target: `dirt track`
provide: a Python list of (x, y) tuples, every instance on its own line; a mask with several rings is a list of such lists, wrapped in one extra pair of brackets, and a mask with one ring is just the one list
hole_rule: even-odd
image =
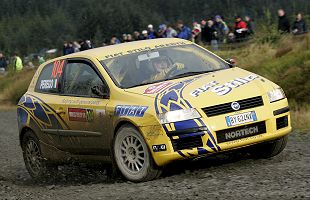
[(1, 111), (0, 117), (0, 199), (122, 199), (242, 199), (310, 199), (310, 134), (295, 132), (291, 134), (286, 149), (279, 155), (271, 159), (261, 160), (246, 159), (238, 154), (227, 154), (196, 161), (178, 163), (170, 166), (164, 175), (160, 179), (144, 183), (137, 184), (123, 181), (119, 179), (109, 180), (102, 169), (80, 166), (66, 166), (62, 167), (63, 173), (53, 182), (46, 184), (37, 184), (31, 180), (26, 170), (23, 162), (21, 150), (19, 145), (15, 111)]

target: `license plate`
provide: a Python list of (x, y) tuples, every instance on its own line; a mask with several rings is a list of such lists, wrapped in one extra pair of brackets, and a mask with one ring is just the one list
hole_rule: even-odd
[(226, 122), (228, 126), (233, 126), (242, 124), (250, 122), (257, 121), (257, 117), (255, 112), (253, 111), (249, 112), (233, 115), (231, 116), (226, 116)]

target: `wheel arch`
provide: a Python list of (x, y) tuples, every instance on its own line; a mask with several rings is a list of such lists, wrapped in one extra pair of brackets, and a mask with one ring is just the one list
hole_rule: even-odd
[(149, 149), (149, 147), (148, 140), (146, 138), (144, 134), (140, 128), (139, 129), (139, 125), (130, 120), (126, 119), (124, 119), (118, 122), (117, 123), (114, 129), (113, 136), (111, 142), (111, 148), (113, 148), (113, 145), (116, 134), (121, 127), (125, 125), (128, 125), (133, 127), (134, 128), (141, 134), (145, 141)]
[(119, 121), (115, 127), (114, 129), (113, 136), (113, 140), (117, 132), (122, 126), (127, 125), (133, 126), (135, 128), (141, 133), (141, 131), (138, 127), (137, 124), (136, 124), (129, 120), (124, 120), (126, 119)]
[(31, 131), (32, 131), (33, 134), (37, 137), (37, 136), (33, 130), (29, 127), (28, 126), (24, 126), (20, 131), (19, 137), (20, 145), (22, 145), (22, 140), (26, 132)]

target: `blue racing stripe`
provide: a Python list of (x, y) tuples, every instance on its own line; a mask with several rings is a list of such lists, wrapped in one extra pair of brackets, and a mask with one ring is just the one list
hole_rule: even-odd
[(178, 154), (185, 158), (187, 157), (180, 151), (177, 151)]

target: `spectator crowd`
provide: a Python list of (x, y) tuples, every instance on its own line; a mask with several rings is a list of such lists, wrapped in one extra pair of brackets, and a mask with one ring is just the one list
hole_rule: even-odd
[[(132, 34), (124, 33), (120, 38), (114, 35), (109, 39), (104, 39), (102, 43), (96, 46), (105, 46), (134, 41), (161, 38), (179, 38), (192, 41), (196, 43), (210, 47), (214, 51), (220, 50), (219, 49), (220, 44), (241, 42), (252, 38), (255, 33), (255, 24), (253, 19), (248, 15), (243, 18), (237, 14), (234, 19), (234, 24), (229, 25), (222, 16), (218, 15), (207, 19), (202, 19), (200, 22), (196, 21), (193, 22), (191, 28), (185, 24), (182, 20), (178, 20), (175, 24), (161, 24), (157, 27), (155, 27), (150, 23), (145, 30), (139, 31), (134, 31)], [(283, 9), (278, 9), (278, 29), (279, 33), (291, 33), (295, 35), (306, 33), (308, 30), (304, 19), (302, 13), (298, 13), (294, 22), (291, 24), (289, 19)], [(89, 40), (82, 40), (80, 41), (65, 41), (63, 45), (63, 50), (62, 54), (65, 55), (94, 48), (97, 47)], [(13, 64), (14, 71), (18, 71), (22, 70), (23, 66), (21, 58), (15, 52)], [(2, 52), (0, 55), (0, 73), (7, 71), (8, 63)], [(41, 55), (36, 57), (40, 64), (44, 62), (44, 59)]]
[[(135, 31), (131, 34), (124, 33), (119, 39), (115, 34), (110, 39), (106, 39), (98, 46), (105, 46), (134, 41), (158, 38), (179, 38), (193, 41), (193, 42), (207, 46), (210, 46), (213, 51), (219, 50), (219, 44), (241, 42), (249, 39), (255, 34), (255, 24), (251, 17), (247, 15), (243, 18), (239, 15), (235, 16), (235, 20), (234, 24), (228, 25), (222, 16), (218, 15), (208, 19), (202, 19), (200, 22), (194, 21), (191, 28), (184, 24), (183, 20), (178, 20), (175, 25), (169, 24), (161, 24), (156, 28), (150, 23), (145, 30), (140, 31)], [(278, 9), (278, 31), (281, 33), (291, 33), (296, 35), (306, 33), (307, 31), (306, 23), (303, 17), (302, 13), (298, 13), (295, 20), (291, 26), (290, 22), (283, 9)], [(71, 42), (64, 42), (63, 51), (63, 55), (94, 48), (94, 46), (90, 40), (82, 41), (78, 42), (77, 41)]]
[[(235, 24), (230, 28), (220, 15), (216, 15), (214, 18), (206, 19), (202, 19), (201, 22), (194, 21), (191, 28), (184, 24), (183, 20), (178, 20), (174, 26), (170, 24), (161, 24), (156, 28), (151, 24), (148, 25), (146, 30), (138, 31), (134, 31), (133, 34), (129, 34), (125, 33), (119, 39), (115, 34), (109, 40), (105, 39), (100, 46), (105, 46), (134, 41), (151, 39), (160, 38), (179, 38), (192, 41), (199, 44), (208, 45), (212, 46), (212, 50), (218, 50), (218, 44), (225, 43), (241, 42), (247, 39), (254, 34), (254, 23), (249, 16), (245, 16), (245, 20), (244, 22), (240, 16), (235, 16)], [(94, 46), (90, 40), (83, 40), (78, 42), (77, 41), (69, 42), (65, 41), (63, 47), (63, 55), (94, 48)]]

